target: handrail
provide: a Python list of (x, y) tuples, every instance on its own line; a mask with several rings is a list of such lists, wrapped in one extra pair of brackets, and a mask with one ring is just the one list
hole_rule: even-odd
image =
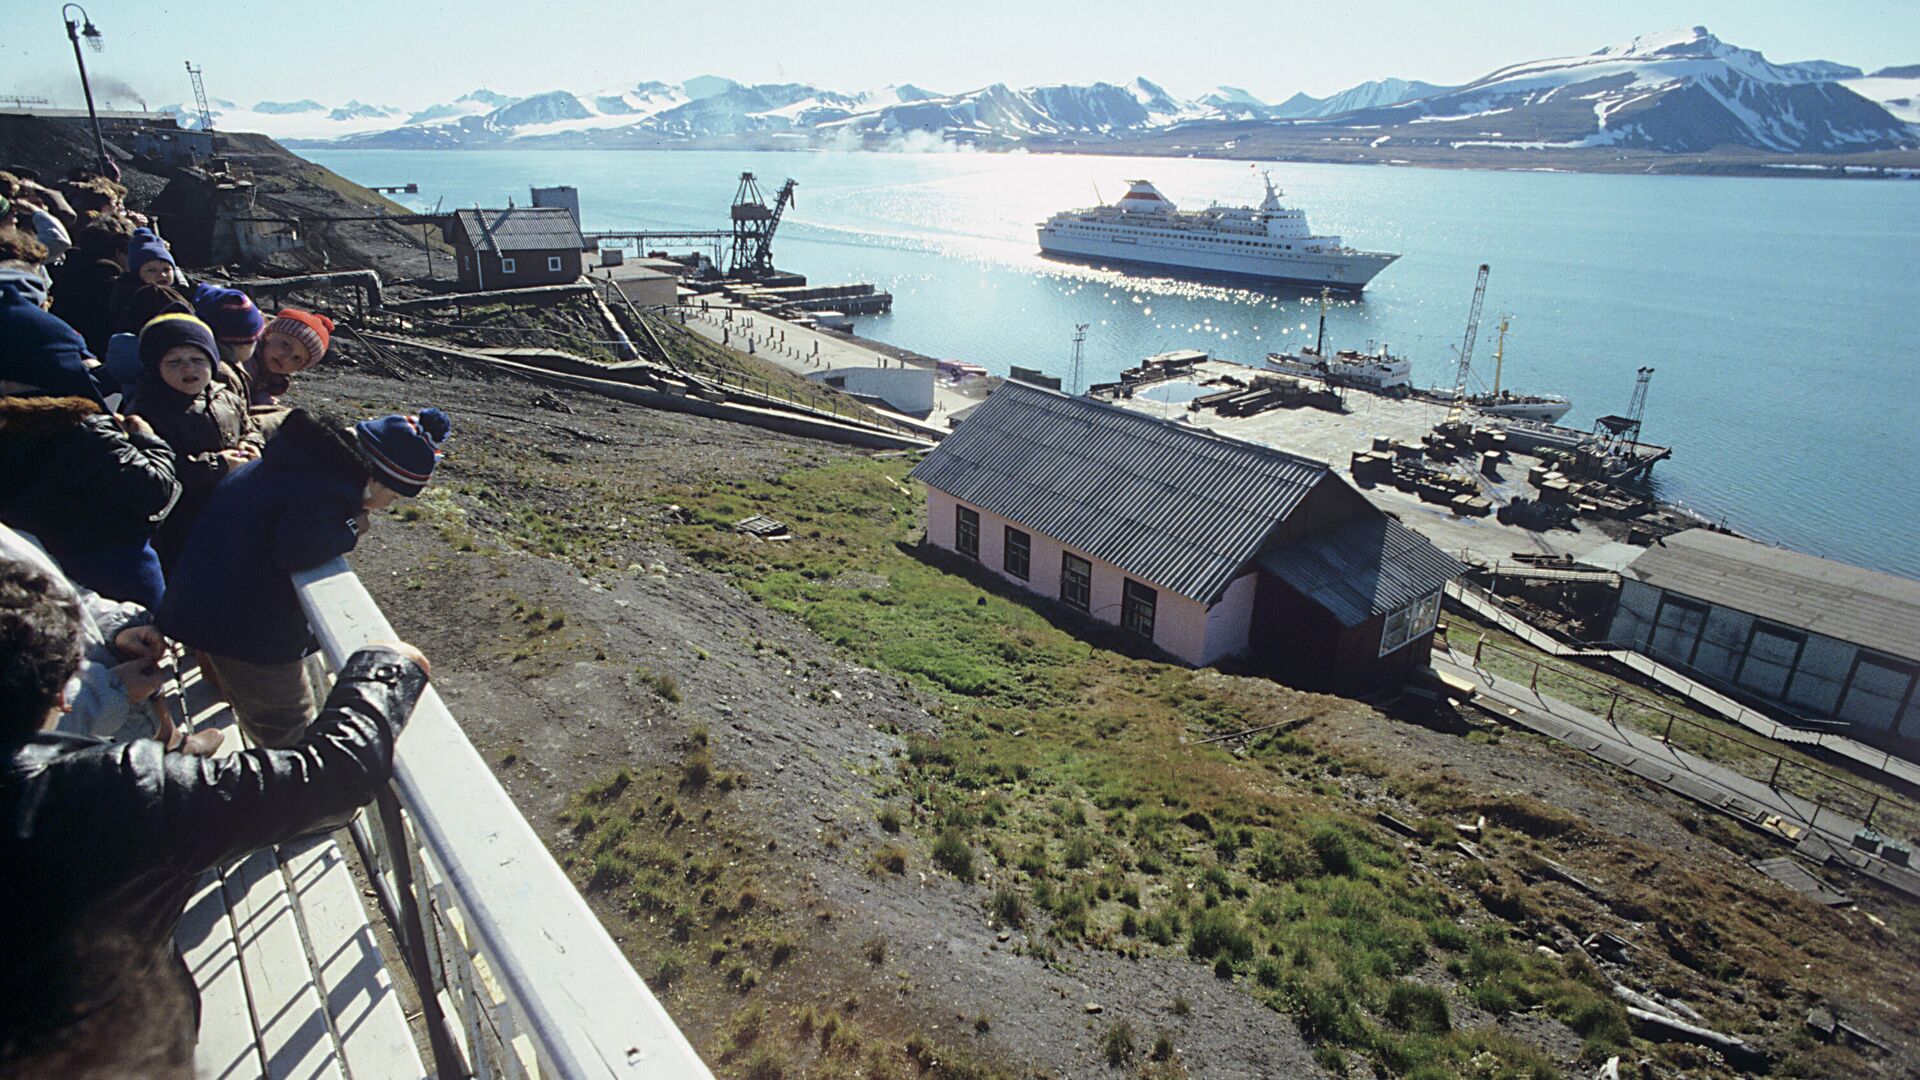
[[(444, 991), (457, 1003), (485, 1008), (493, 987), (481, 986), (489, 973), (505, 1001), (507, 1016), (464, 1016), (467, 1057), (475, 1075), (536, 1075), (547, 1077), (711, 1080), (711, 1074), (513, 803), (433, 688), (426, 688), (397, 746), (394, 777), (419, 855), (443, 882), (428, 915), (449, 982), (464, 973), (467, 984), (420, 988), (423, 994)], [(327, 660), (336, 668), (367, 642), (396, 637), (382, 612), (342, 558), (293, 575), (296, 591)], [(529, 1040), (536, 1059), (530, 1071), (519, 1058), (516, 1036)], [(469, 952), (488, 970), (478, 975), (464, 957), (446, 958), (448, 951)], [(482, 1037), (489, 1025), (498, 1033), (496, 1041)]]

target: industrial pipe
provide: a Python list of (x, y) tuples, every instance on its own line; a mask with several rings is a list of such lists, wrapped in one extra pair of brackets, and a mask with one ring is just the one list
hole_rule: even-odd
[(377, 272), (370, 270), (354, 270), (234, 282), (233, 286), (249, 293), (283, 293), (307, 286), (348, 286), (356, 288), (361, 294), (363, 309), (373, 311), (384, 310), (382, 282)]

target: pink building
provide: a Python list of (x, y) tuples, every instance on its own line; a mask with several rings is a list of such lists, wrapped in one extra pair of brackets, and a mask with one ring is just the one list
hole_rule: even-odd
[(1442, 587), (1462, 568), (1430, 543), (1386, 516), (1322, 463), (1136, 412), (1011, 381), (998, 389), (913, 471), (928, 487), (928, 543), (972, 559), (1025, 589), (1140, 635), (1167, 653), (1199, 667), (1236, 655), (1301, 683), (1351, 689), (1390, 684), (1427, 661)]

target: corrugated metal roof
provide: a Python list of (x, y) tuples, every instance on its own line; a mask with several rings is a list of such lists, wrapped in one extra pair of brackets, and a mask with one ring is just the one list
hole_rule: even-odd
[(1000, 386), (918, 465), (911, 475), (963, 502), (1003, 516), (1153, 584), (1203, 602), (1213, 602), (1314, 486), (1331, 476), (1322, 463), (1112, 406), (1010, 381)]
[(578, 227), (569, 211), (559, 207), (518, 207), (502, 210), (468, 209), (455, 211), (455, 218), (474, 250), (494, 253), (569, 249), (581, 250), (585, 245)]
[(1383, 515), (1366, 515), (1276, 549), (1262, 558), (1259, 565), (1330, 611), (1345, 627), (1357, 626), (1373, 616), (1399, 609), (1437, 591), (1465, 568), (1418, 533)]
[(1920, 660), (1920, 582), (1702, 529), (1693, 529), (1666, 538), (1630, 563), (1624, 573), (1649, 585), (1910, 660)]

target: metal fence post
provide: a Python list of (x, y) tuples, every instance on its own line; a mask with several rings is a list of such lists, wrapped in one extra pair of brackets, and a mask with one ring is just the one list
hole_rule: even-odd
[(1611, 725), (1614, 721), (1616, 708), (1620, 698), (1619, 691), (1614, 690), (1610, 699), (1606, 720)]
[(1484, 646), (1486, 642), (1486, 636), (1482, 633), (1476, 642), (1473, 659), (1476, 667), (1480, 665)]
[(1677, 718), (1677, 714), (1669, 712), (1667, 714), (1669, 718), (1662, 736), (1662, 742), (1670, 745), (1671, 741), (1671, 732), (1674, 722)]
[(1536, 659), (1533, 663), (1533, 670), (1530, 682), (1530, 690), (1537, 692), (1537, 687), (1541, 664)]
[(1784, 763), (1784, 758), (1776, 755), (1776, 762), (1771, 772), (1767, 783), (1770, 788), (1774, 787), (1781, 768)]
[(1872, 824), (1873, 817), (1881, 800), (1882, 796), (1876, 793), (1863, 822), (1863, 827), (1870, 828)]

